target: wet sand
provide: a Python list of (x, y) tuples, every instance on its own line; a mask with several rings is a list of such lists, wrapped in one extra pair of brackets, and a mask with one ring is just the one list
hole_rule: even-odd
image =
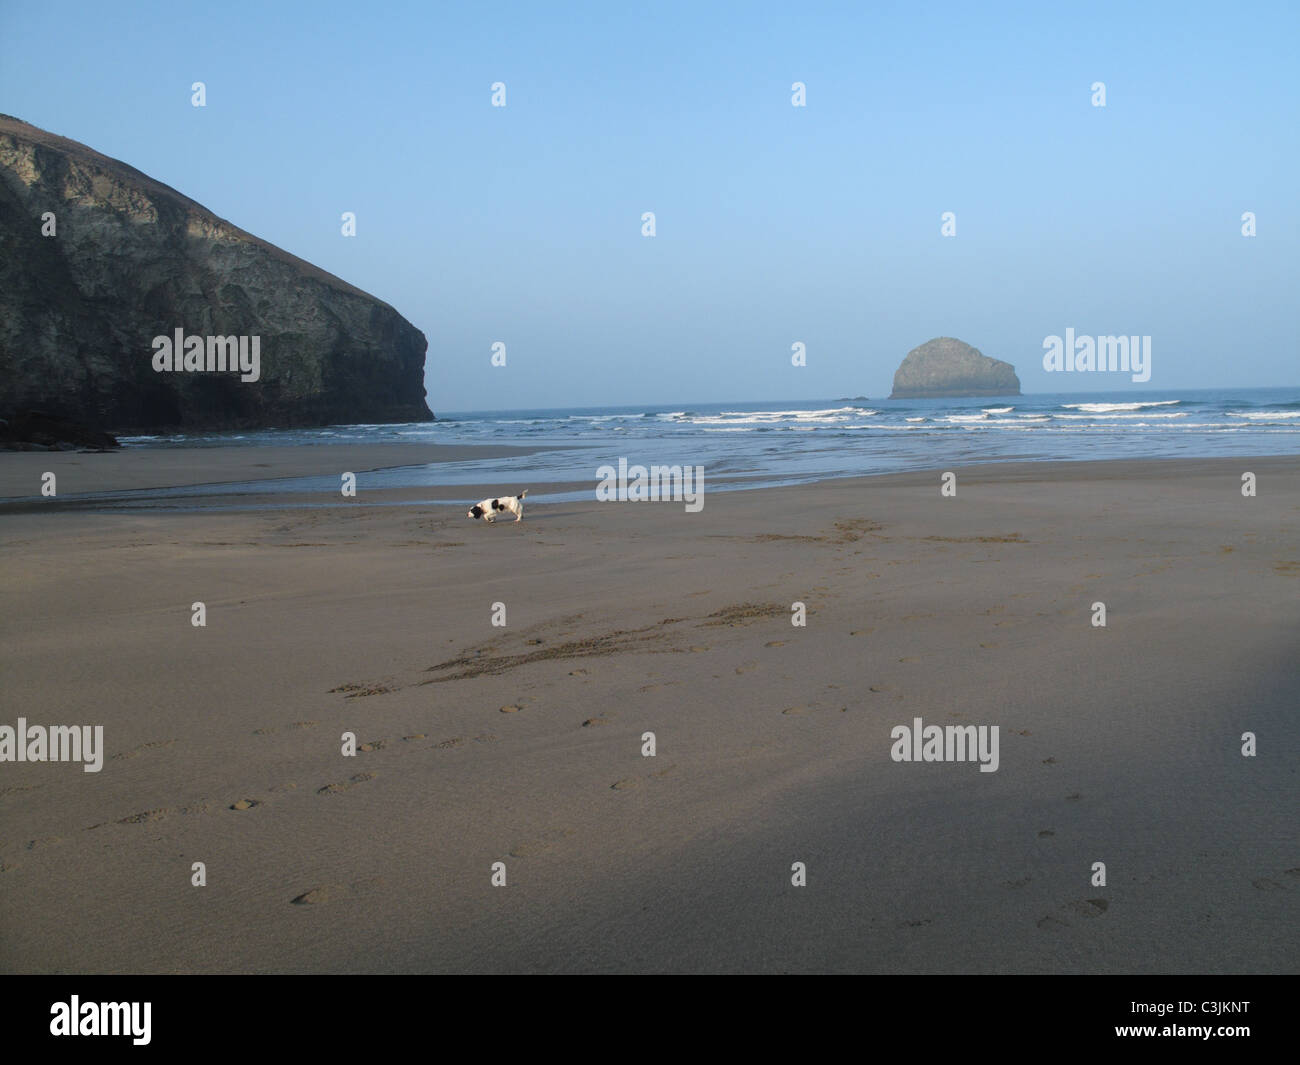
[[(98, 774), (74, 764), (0, 762), (0, 970), (11, 972), (269, 972), (440, 971), (1293, 972), (1300, 929), (1300, 855), (1296, 827), (1300, 632), (1300, 459), (1006, 464), (959, 469), (956, 498), (940, 496), (940, 470), (708, 496), (697, 515), (674, 503), (529, 505), (524, 522), (486, 527), (452, 507), (336, 505), (307, 510), (111, 513), (60, 503), (0, 515), (4, 698), (0, 723), (103, 724), (107, 754)], [(315, 448), (247, 449), (197, 465), (169, 452), (0, 455), (0, 496), (50, 462), (121, 460), (88, 476), (89, 491), (334, 472), (338, 457)], [(999, 726), (1000, 764), (894, 762), (891, 729), (923, 723)], [(1241, 471), (1258, 474), (1258, 496), (1241, 497)], [(342, 466), (403, 465), (369, 454)], [(1243, 732), (1257, 736), (1257, 756), (1241, 756)], [(192, 887), (193, 862), (205, 863), (207, 886)], [(793, 603), (805, 603), (807, 626), (791, 625)], [(793, 863), (805, 863), (807, 886), (791, 885)], [(190, 624), (196, 601), (206, 604), (206, 627)], [(1106, 603), (1107, 626), (1093, 626), (1094, 602)]]

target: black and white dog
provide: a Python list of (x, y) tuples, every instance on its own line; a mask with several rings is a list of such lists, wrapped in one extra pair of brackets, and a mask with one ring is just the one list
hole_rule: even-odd
[(475, 519), (483, 519), (490, 523), (495, 522), (496, 516), (504, 512), (514, 513), (516, 523), (522, 519), (523, 509), (523, 500), (527, 493), (526, 489), (517, 496), (499, 497), (485, 500), (472, 507), (468, 512), (467, 516)]

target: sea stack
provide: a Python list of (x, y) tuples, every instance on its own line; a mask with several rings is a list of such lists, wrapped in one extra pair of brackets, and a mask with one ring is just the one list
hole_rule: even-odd
[[(100, 430), (149, 430), (320, 425), (332, 423), (430, 421), (423, 380), (427, 338), (395, 309), (334, 276), (234, 226), (175, 190), (86, 146), (0, 114), (0, 419), (31, 411)], [(246, 360), (243, 374), (228, 365), (240, 351)], [(174, 337), (184, 342), (185, 351), (170, 351)], [(255, 372), (246, 368), (256, 352)], [(159, 337), (169, 349), (159, 354)]]
[(910, 351), (896, 371), (890, 399), (943, 398), (1020, 395), (1020, 384), (1012, 364), (988, 357), (966, 343), (950, 337), (938, 337)]

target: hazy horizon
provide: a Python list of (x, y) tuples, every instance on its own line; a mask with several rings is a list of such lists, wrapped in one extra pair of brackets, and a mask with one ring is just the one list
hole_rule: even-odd
[[(451, 408), (434, 412), (438, 418), (459, 414), (512, 413), (528, 411), (562, 411), (589, 410), (598, 411), (616, 408), (661, 407), (695, 404), (703, 406), (726, 404), (763, 406), (785, 403), (800, 404), (862, 400), (908, 404), (961, 404), (1015, 398), (1032, 399), (1054, 395), (1067, 396), (1129, 396), (1133, 390), (1112, 388), (1108, 389), (1063, 389), (1039, 392), (1022, 391), (1019, 395), (892, 399), (887, 395), (856, 394), (849, 396), (765, 397), (725, 397), (708, 399), (676, 397), (668, 400), (584, 405), (566, 404), (552, 407), (544, 406), (500, 408)], [(1249, 392), (1300, 389), (1300, 385), (1234, 386), (1223, 388), (1212, 387), (1195, 389), (1143, 389), (1145, 393), (1158, 392), (1178, 393), (1199, 392), (1218, 393), (1236, 391)], [(1133, 402), (1147, 402), (1145, 398), (1134, 398)]]
[[(654, 12), (503, 5), (389, 12), (327, 2), (307, 8), (234, 3), (215, 13), (145, 3), (127, 15), (86, 5), (0, 11), (0, 110), (125, 162), (253, 233), (389, 303), (428, 336), (427, 401), (436, 412), (555, 408), (728, 401), (740, 393), (786, 396), (790, 402), (856, 394), (883, 399), (906, 352), (936, 336), (952, 336), (1016, 367), (1025, 394), (1287, 387), (1300, 363), (1293, 308), (1300, 281), (1294, 187), (1300, 95), (1293, 58), (1300, 13), (1288, 4), (1104, 6), (1054, 13), (1019, 5), (788, 9), (781, 5), (667, 6)], [(1065, 333), (1152, 336), (1152, 378), (1141, 385), (1120, 374), (1045, 373), (1042, 340)], [(356, 237), (340, 235), (342, 212), (356, 213)], [(507, 367), (490, 366), (493, 343), (506, 344)], [(807, 366), (791, 366), (793, 344), (806, 344)], [(195, 81), (205, 83), (206, 107), (190, 103)], [(641, 235), (645, 211), (655, 212), (656, 236)], [(1254, 213), (1257, 236), (1242, 236), (1243, 213)], [(806, 107), (791, 106), (795, 82), (805, 85)], [(955, 236), (941, 236), (944, 212), (955, 215)], [(505, 84), (505, 107), (491, 106), (495, 83)], [(1105, 107), (1093, 106), (1095, 82), (1105, 83)]]

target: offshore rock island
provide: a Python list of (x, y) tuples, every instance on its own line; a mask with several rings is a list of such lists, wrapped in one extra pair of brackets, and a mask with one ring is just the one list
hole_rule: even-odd
[[(305, 261), (240, 229), (187, 197), (117, 160), (11, 117), (0, 115), (0, 418), (16, 423), (33, 412), (103, 430), (218, 429), (433, 420), (422, 385), (427, 338), (392, 307)], [(181, 332), (216, 344), (224, 359), (224, 342), (260, 337), (260, 376), (230, 372), (183, 372), (210, 368), (176, 362), (173, 373), (155, 370), (153, 340)]]
[(964, 342), (950, 337), (938, 337), (910, 351), (895, 373), (891, 399), (944, 398), (1020, 395), (1020, 384), (1012, 364), (988, 357)]

